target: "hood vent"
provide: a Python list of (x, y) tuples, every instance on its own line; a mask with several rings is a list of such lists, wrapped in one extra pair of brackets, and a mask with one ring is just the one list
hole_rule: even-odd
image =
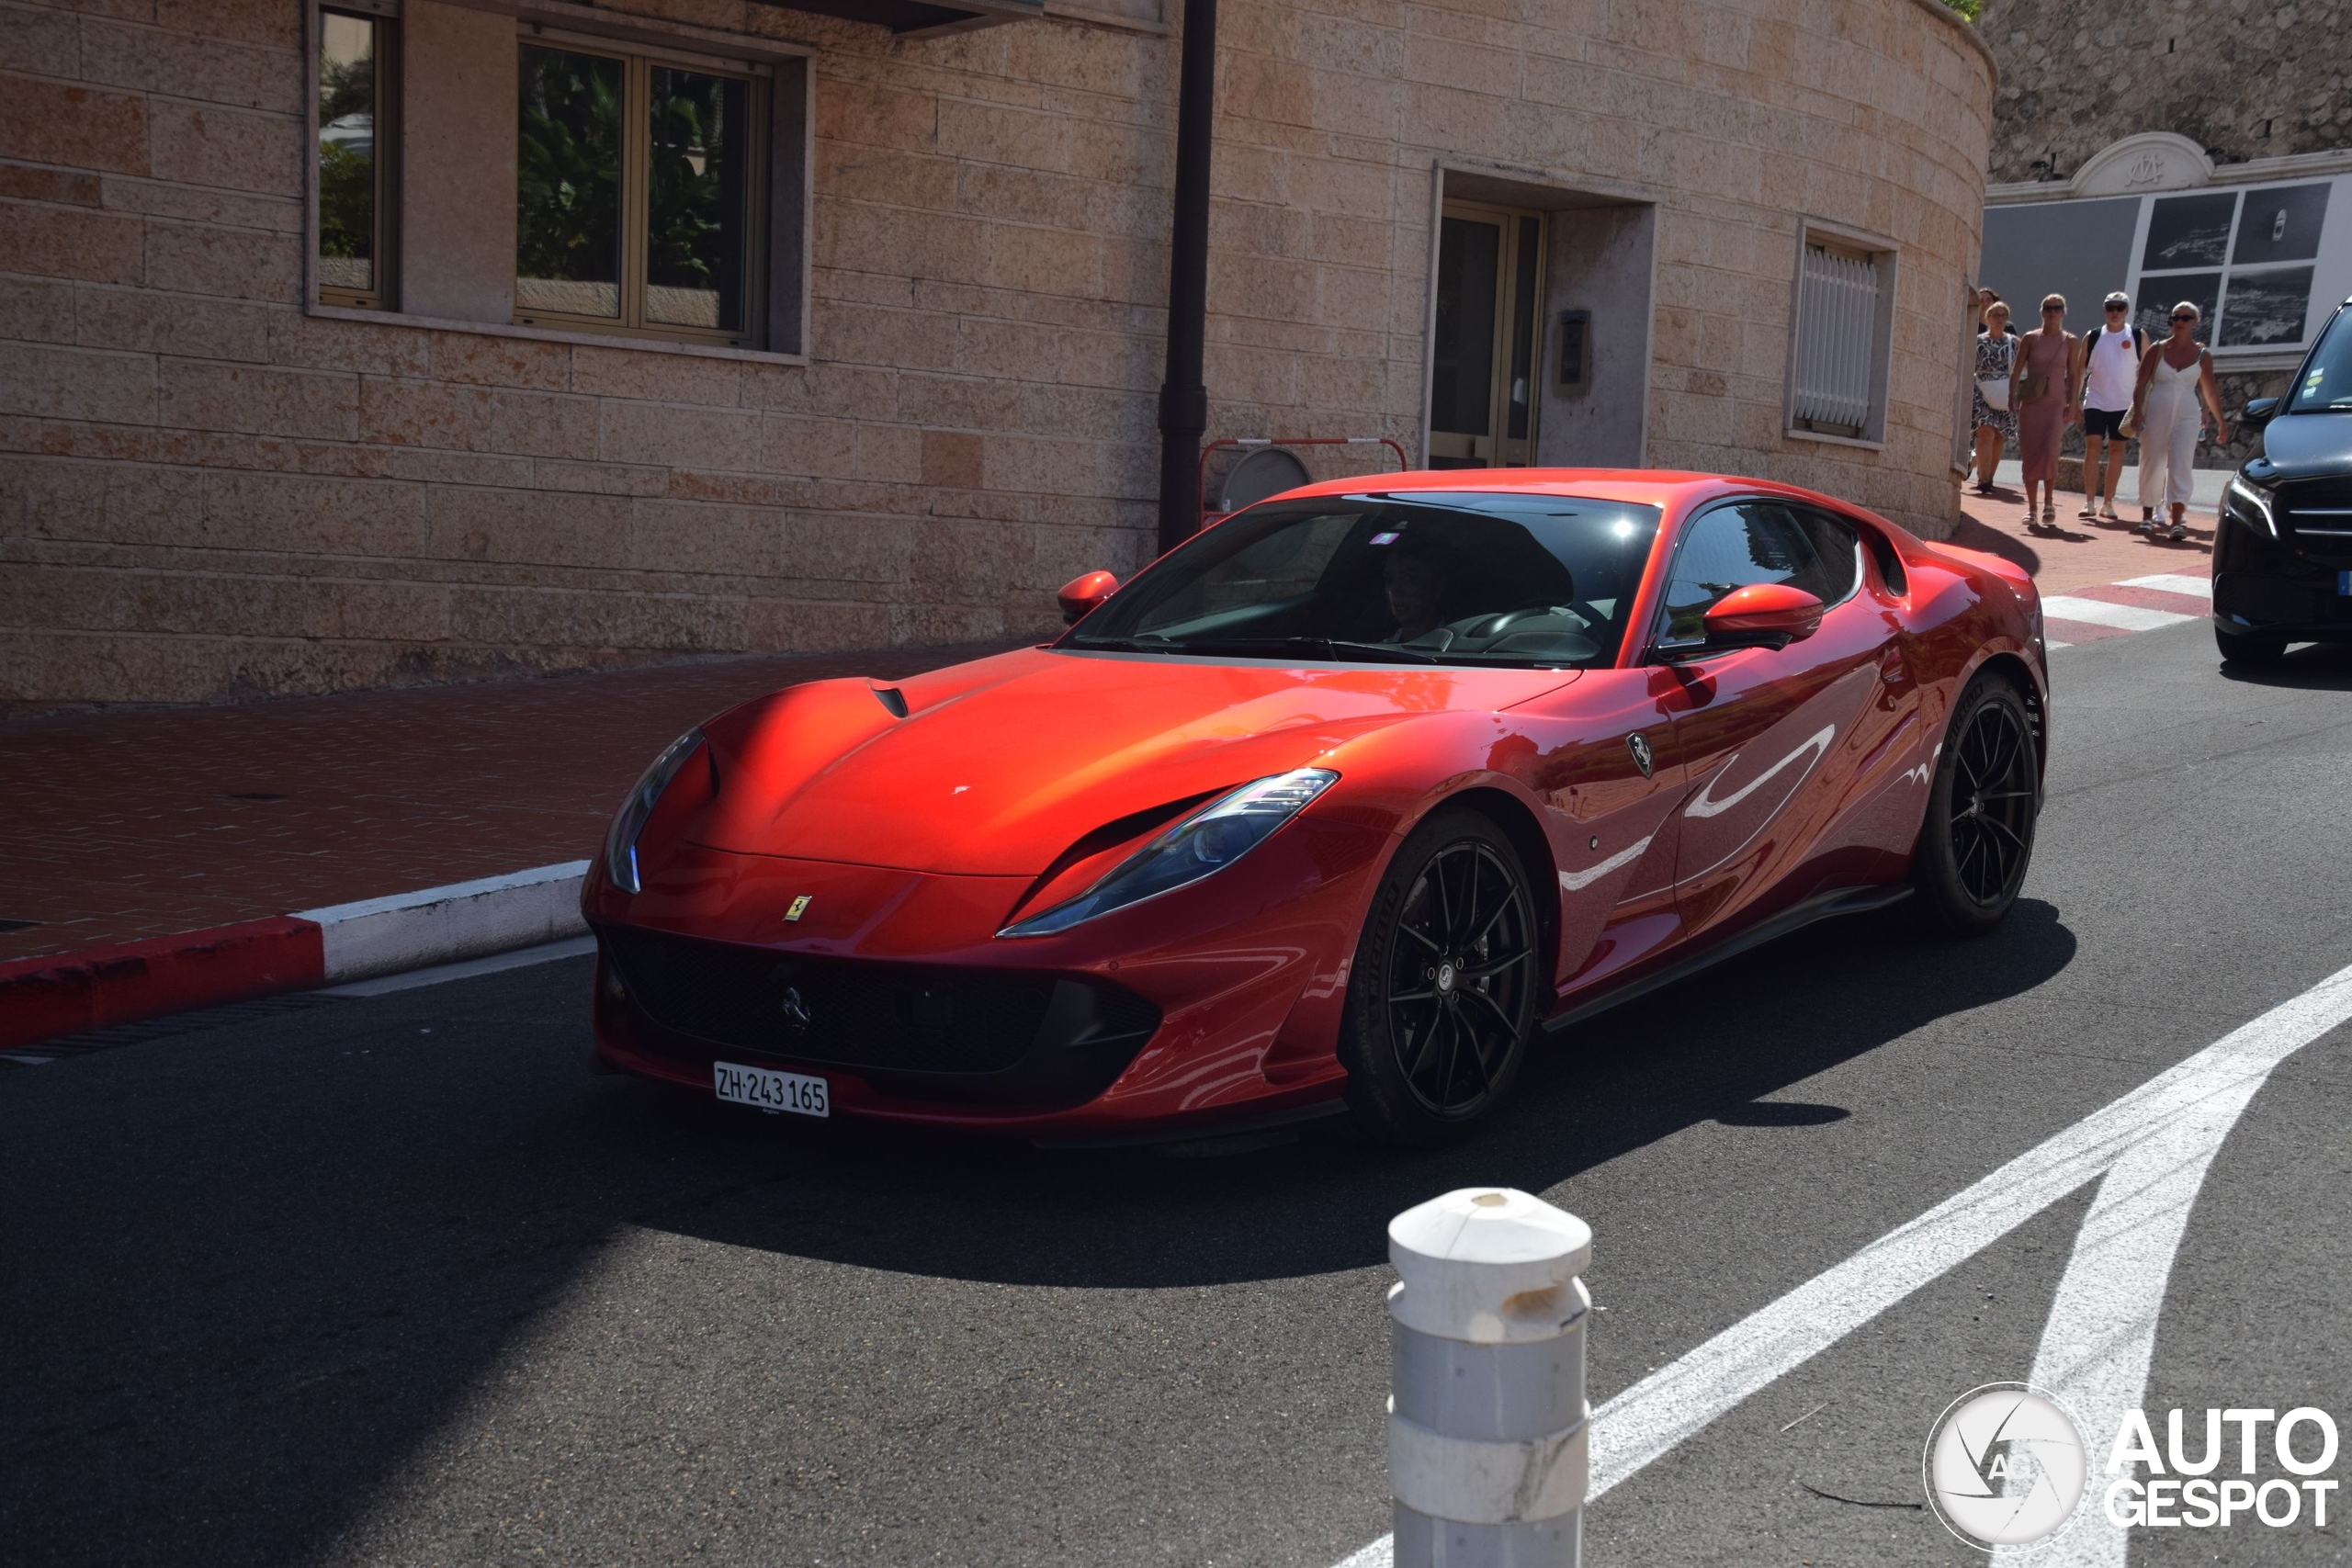
[(902, 691), (894, 687), (872, 687), (874, 694), (882, 705), (895, 717), (903, 719), (908, 716), (909, 706)]

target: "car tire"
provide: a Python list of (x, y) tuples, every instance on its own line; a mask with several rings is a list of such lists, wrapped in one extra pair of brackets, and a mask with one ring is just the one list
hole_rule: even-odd
[(1981, 673), (1962, 694), (1939, 753), (1927, 811), (1913, 854), (1910, 876), (1915, 916), (1928, 931), (1950, 936), (1980, 936), (1994, 929), (2012, 907), (2030, 860), (2041, 795), (2038, 747), (2030, 716), (2015, 686), (1996, 674)]
[(1460, 1138), (1507, 1097), (1523, 1066), (1550, 972), (1542, 953), (1542, 923), (1526, 871), (1510, 840), (1488, 817), (1468, 808), (1437, 811), (1406, 838), (1375, 889), (1352, 964), (1340, 1030), (1340, 1056), (1349, 1074), (1347, 1100), (1358, 1129), (1380, 1143), (1426, 1147)]
[(2257, 667), (2274, 665), (2284, 658), (2287, 646), (2285, 640), (2225, 631), (2216, 627), (2214, 635), (2219, 652), (2224, 662)]

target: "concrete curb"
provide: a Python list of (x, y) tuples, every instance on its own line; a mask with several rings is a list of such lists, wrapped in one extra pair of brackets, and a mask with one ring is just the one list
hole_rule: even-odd
[(585, 933), (578, 901), (588, 862), (577, 861), (471, 881), (134, 942), (0, 964), (0, 1049), (185, 1010), (367, 978), (408, 969), (494, 954)]

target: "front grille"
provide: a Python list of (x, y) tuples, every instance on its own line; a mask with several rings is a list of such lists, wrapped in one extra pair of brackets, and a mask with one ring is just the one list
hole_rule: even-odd
[(2352, 553), (2352, 478), (2331, 477), (2282, 483), (2274, 493), (2280, 526), (2304, 543), (2327, 554)]
[(1159, 1024), (1152, 1003), (1113, 984), (1069, 977), (789, 953), (618, 927), (604, 927), (597, 934), (653, 1047), (675, 1057), (707, 1063), (719, 1053), (853, 1070), (887, 1092), (926, 1098), (1041, 1102), (1091, 1098), (1112, 1081)]

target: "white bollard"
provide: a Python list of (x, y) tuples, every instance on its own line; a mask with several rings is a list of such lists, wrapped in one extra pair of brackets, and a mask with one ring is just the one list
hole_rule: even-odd
[(1585, 1222), (1521, 1190), (1473, 1187), (1451, 1192), (1398, 1214), (1389, 1224), (1390, 1258), (1400, 1278), (1387, 1298), (1395, 1325), (1389, 1445), (1396, 1568), (1577, 1568), (1582, 1508), (1588, 1486), (1589, 1410), (1585, 1393), (1585, 1337), (1591, 1301), (1579, 1277), (1590, 1262), (1592, 1232)]

